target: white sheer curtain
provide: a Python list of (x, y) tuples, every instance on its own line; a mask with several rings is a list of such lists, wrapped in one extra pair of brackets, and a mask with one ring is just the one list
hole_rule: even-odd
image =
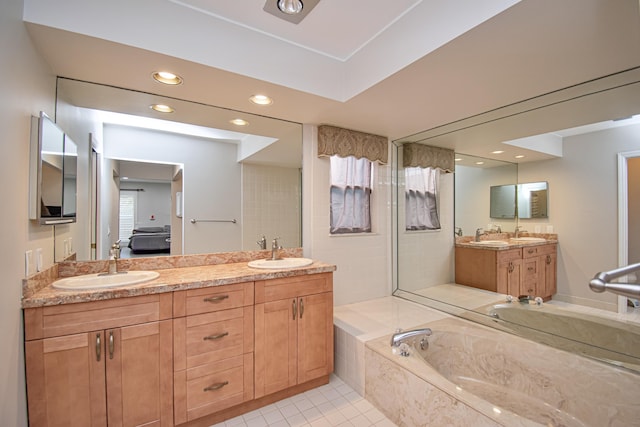
[(439, 230), (441, 227), (439, 219), (438, 204), (439, 170), (434, 168), (409, 167), (405, 167), (405, 230)]
[(330, 157), (331, 163), (331, 189), (330, 202), (331, 206), (330, 223), (330, 233), (335, 234), (367, 232), (371, 232), (370, 198), (372, 182), (372, 162), (365, 158), (358, 159), (352, 156), (346, 157), (340, 157), (335, 155)]

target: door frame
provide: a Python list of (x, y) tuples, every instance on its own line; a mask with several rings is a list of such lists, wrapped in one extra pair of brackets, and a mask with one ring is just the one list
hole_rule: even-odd
[[(628, 158), (640, 157), (640, 151), (636, 151), (622, 152), (617, 154), (618, 162), (618, 266), (620, 267), (628, 265)], [(623, 296), (618, 296), (618, 313), (626, 313), (627, 307), (627, 298)]]

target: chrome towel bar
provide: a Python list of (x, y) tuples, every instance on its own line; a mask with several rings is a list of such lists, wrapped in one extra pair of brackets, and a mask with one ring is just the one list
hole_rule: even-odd
[(589, 286), (592, 291), (599, 293), (607, 291), (620, 295), (636, 299), (640, 296), (640, 283), (610, 283), (611, 280), (627, 275), (640, 270), (640, 263), (637, 263), (604, 272), (597, 273), (593, 279), (589, 282)]
[(224, 222), (237, 223), (237, 219), (225, 220), (205, 219), (195, 219), (193, 218), (189, 221), (193, 224), (197, 223), (198, 222)]

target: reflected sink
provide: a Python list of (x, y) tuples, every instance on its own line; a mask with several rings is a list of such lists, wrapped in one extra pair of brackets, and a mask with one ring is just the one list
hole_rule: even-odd
[(517, 238), (512, 238), (509, 240), (516, 242), (543, 242), (547, 240), (545, 238), (529, 237), (519, 237)]
[(126, 271), (113, 274), (100, 273), (69, 277), (57, 280), (52, 284), (53, 288), (72, 290), (96, 289), (137, 284), (153, 280), (159, 276), (159, 273), (154, 271)]
[(282, 258), (275, 260), (267, 259), (263, 259), (251, 261), (248, 264), (249, 267), (261, 269), (280, 269), (297, 268), (307, 266), (313, 263), (313, 259), (303, 258)]
[(481, 241), (474, 241), (468, 242), (471, 244), (483, 246), (507, 246), (509, 243), (507, 241), (501, 240), (483, 240)]

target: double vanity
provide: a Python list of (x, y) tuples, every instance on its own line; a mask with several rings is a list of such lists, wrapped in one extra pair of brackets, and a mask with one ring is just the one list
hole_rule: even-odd
[(264, 252), (236, 253), (118, 260), (121, 277), (154, 273), (138, 283), (112, 285), (116, 275), (100, 275), (106, 268), (106, 261), (62, 263), (25, 281), (23, 298), (29, 419), (32, 426), (181, 425), (209, 425), (328, 382), (333, 366), (333, 273), (335, 266), (293, 256), (278, 263), (263, 264)]
[(545, 301), (551, 299), (556, 292), (557, 258), (557, 234), (535, 236), (513, 237), (508, 233), (500, 233), (486, 236), (476, 241), (473, 237), (461, 237), (456, 239), (455, 252), (455, 280), (457, 284), (465, 285), (518, 297), (524, 295), (534, 297), (540, 297)]

